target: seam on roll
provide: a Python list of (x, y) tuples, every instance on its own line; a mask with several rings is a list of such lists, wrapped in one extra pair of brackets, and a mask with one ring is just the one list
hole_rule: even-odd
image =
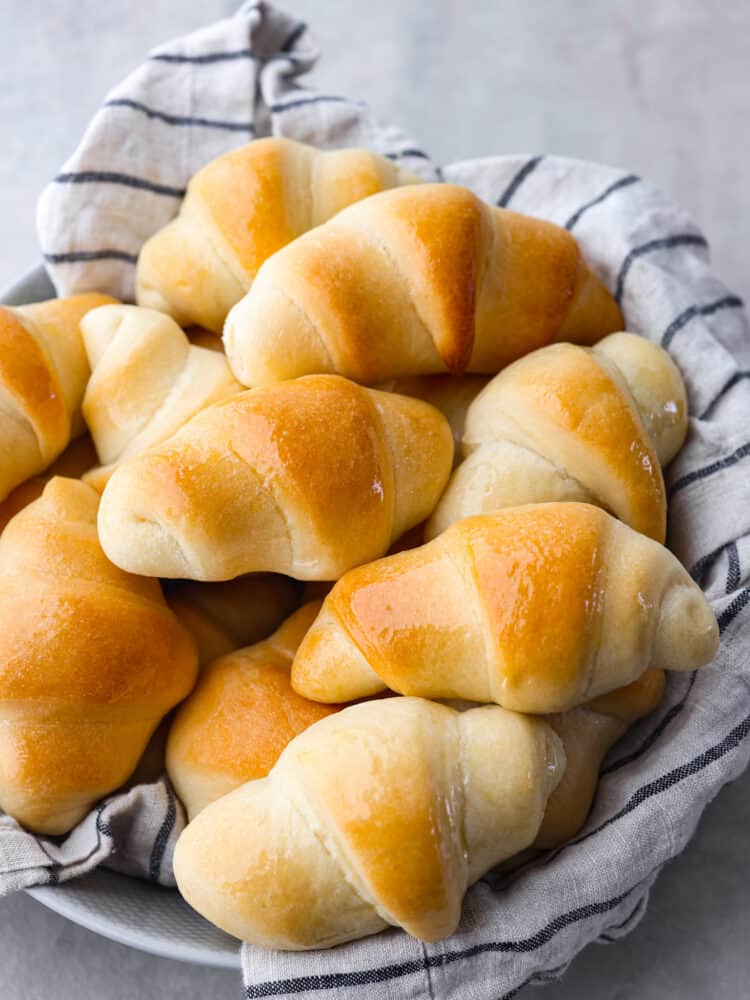
[[(244, 467), (249, 469), (271, 500), (277, 512), (287, 540), (291, 564), (296, 562), (295, 548), (290, 526), (284, 514), (284, 507), (281, 503), (275, 489), (279, 477), (273, 478), (265, 477), (256, 466), (250, 464), (235, 448), (230, 440), (226, 442), (227, 451)], [(245, 571), (241, 569), (238, 575), (242, 575)]]
[(310, 802), (305, 789), (300, 787), (295, 775), (284, 774), (285, 788), (279, 787), (279, 793), (283, 795), (297, 814), (308, 827), (325, 853), (334, 863), (341, 873), (344, 879), (362, 902), (370, 906), (377, 916), (388, 926), (401, 927), (399, 923), (385, 911), (371, 892), (366, 880), (361, 876), (345, 841), (337, 839), (333, 834), (331, 826), (325, 822), (325, 816)]
[(397, 277), (399, 284), (404, 290), (409, 304), (422, 329), (428, 346), (431, 345), (439, 361), (443, 364), (447, 372), (447, 367), (428, 324), (420, 311), (408, 273), (402, 269), (388, 244), (378, 233), (374, 228), (356, 222), (352, 223), (349, 217), (343, 222), (337, 218), (337, 223), (340, 229), (349, 228), (362, 237), (384, 257), (392, 273)]

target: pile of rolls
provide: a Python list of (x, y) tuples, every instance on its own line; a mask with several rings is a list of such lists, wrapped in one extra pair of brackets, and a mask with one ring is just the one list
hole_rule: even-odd
[(119, 303), (98, 292), (0, 311), (0, 808), (37, 834), (62, 835), (133, 776), (156, 731), (168, 729), (164, 766), (189, 818), (173, 857), (178, 889), (195, 910), (241, 940), (278, 950), (328, 947), (396, 926), (427, 942), (455, 931), (467, 887), (520, 852), (557, 846), (580, 831), (592, 806), (601, 763), (614, 742), (659, 704), (667, 671), (692, 671), (712, 661), (718, 645), (717, 623), (699, 588), (666, 547), (667, 503), (662, 469), (679, 452), (687, 431), (687, 400), (679, 371), (663, 349), (623, 330), (622, 314), (569, 232), (550, 223), (486, 204), (464, 187), (425, 183), (371, 152), (349, 149), (326, 152), (276, 137), (253, 142), (205, 166), (192, 180), (177, 217), (143, 246), (137, 267), (137, 304)]

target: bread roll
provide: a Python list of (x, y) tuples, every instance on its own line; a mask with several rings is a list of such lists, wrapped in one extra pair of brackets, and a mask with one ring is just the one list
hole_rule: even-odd
[(426, 528), (430, 539), (461, 518), (528, 503), (573, 499), (600, 505), (636, 529), (663, 543), (666, 536), (666, 494), (660, 464), (669, 462), (682, 445), (687, 431), (687, 402), (681, 375), (667, 353), (659, 346), (633, 334), (615, 333), (591, 349), (565, 344), (550, 345), (512, 364), (491, 381), (468, 408), (463, 436), (464, 461), (459, 465)]
[(293, 687), (303, 696), (324, 702), (341, 702), (368, 696), (388, 688), (404, 694), (497, 703), (520, 712), (559, 713), (637, 680), (650, 666), (671, 670), (693, 670), (711, 661), (718, 647), (718, 624), (703, 594), (671, 552), (595, 507), (574, 502), (531, 505), (462, 520), (428, 544), (352, 570), (336, 583), (296, 655), (292, 675)]
[(178, 430), (193, 416), (211, 404), (242, 390), (233, 377), (223, 353), (191, 344), (187, 336), (171, 318), (154, 310), (124, 305), (109, 305), (92, 310), (81, 321), (82, 334), (92, 372), (82, 403), (83, 415), (94, 439), (102, 466), (86, 479), (101, 491), (117, 463), (164, 441)]
[(81, 481), (56, 477), (47, 484), (41, 497), (17, 514), (0, 538), (0, 808), (29, 829), (44, 834), (65, 834), (86, 814), (96, 800), (118, 788), (134, 770), (153, 731), (167, 711), (189, 693), (196, 678), (197, 658), (191, 641), (167, 607), (157, 581), (128, 575), (115, 567), (104, 556), (96, 535), (97, 493)]
[(351, 567), (382, 555), (396, 538), (430, 514), (450, 474), (453, 446), (448, 423), (432, 406), (407, 397), (365, 389), (338, 376), (315, 376), (240, 394), (201, 412), (165, 443), (119, 466), (106, 486), (100, 507), (99, 532), (107, 557), (127, 571), (169, 578), (225, 580), (250, 572), (271, 571), (306, 580), (334, 580)]
[(465, 188), (447, 184), (426, 184), (386, 191), (343, 210), (335, 218), (275, 253), (261, 268), (247, 296), (231, 310), (223, 332), (227, 356), (237, 379), (247, 386), (256, 386), (313, 373), (338, 373), (369, 386), (399, 376), (441, 373), (460, 375), (469, 372), (493, 374), (521, 356), (557, 340), (590, 344), (623, 326), (618, 306), (586, 263), (572, 234), (550, 223), (485, 204)]
[(486, 705), (460, 714), (445, 706), (414, 698), (394, 698), (353, 706), (314, 724), (290, 742), (267, 778), (249, 782), (205, 808), (182, 832), (175, 851), (174, 870), (180, 892), (199, 913), (236, 937), (264, 947), (293, 950), (327, 947), (366, 936), (394, 924), (423, 941), (440, 940), (457, 929), (465, 889), (498, 863), (534, 842), (548, 799), (564, 769), (564, 753), (555, 732), (542, 721)]

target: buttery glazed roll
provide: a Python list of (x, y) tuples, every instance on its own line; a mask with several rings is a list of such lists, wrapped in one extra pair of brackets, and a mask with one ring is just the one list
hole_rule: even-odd
[(623, 325), (619, 308), (585, 262), (573, 236), (551, 223), (484, 204), (467, 189), (449, 184), (427, 184), (385, 192), (345, 209), (329, 222), (298, 239), (266, 260), (248, 294), (229, 314), (223, 335), (234, 376), (251, 387), (317, 372), (335, 372), (367, 385), (404, 375), (477, 372), (493, 374), (522, 355), (556, 340), (590, 344)]
[(43, 474), (31, 477), (15, 488), (0, 504), (0, 533), (17, 513), (38, 498), (42, 493), (47, 482), (56, 475), (71, 478), (79, 478), (97, 462), (97, 454), (91, 437), (87, 434), (72, 441), (56, 461)]
[(203, 669), (195, 690), (178, 711), (170, 731), (167, 747), (167, 772), (191, 819), (212, 802), (248, 781), (266, 776), (287, 744), (297, 735), (319, 720), (333, 713), (337, 708), (308, 701), (292, 690), (289, 676), (294, 653), (321, 606), (318, 601), (298, 609), (271, 637), (254, 645), (239, 649), (212, 662)]
[(118, 565), (130, 571), (159, 577), (222, 581), (248, 572), (271, 571), (306, 580), (336, 580), (346, 569), (382, 555), (396, 538), (431, 513), (450, 473), (453, 449), (450, 427), (437, 410), (423, 402), (394, 394), (365, 389), (338, 376), (314, 376), (236, 395), (199, 413), (167, 442), (119, 466), (106, 486), (100, 507), (99, 530), (105, 552)]
[(45, 488), (41, 497), (14, 517), (0, 537), (0, 722), (0, 808), (33, 831), (58, 835), (71, 829), (98, 799), (120, 786), (130, 776), (160, 719), (190, 692), (196, 676), (197, 661), (192, 642), (164, 603), (158, 581), (125, 575), (105, 558), (98, 541), (96, 527), (98, 496), (92, 488), (79, 481), (55, 477)]
[(462, 713), (421, 699), (397, 698), (350, 707), (311, 726), (288, 745), (268, 777), (247, 783), (204, 809), (182, 833), (175, 851), (174, 870), (180, 892), (199, 913), (233, 935), (260, 946), (291, 950), (327, 947), (373, 934), (392, 923), (425, 942), (445, 938), (457, 928), (465, 889), (502, 860), (532, 844), (549, 798), (564, 769), (564, 754), (559, 739), (545, 722), (486, 705)]
[(269, 574), (251, 574), (221, 583), (204, 583), (189, 581), (167, 582), (165, 589), (167, 603), (194, 640), (202, 664), (256, 642), (273, 632), (299, 603), (301, 585), (286, 577)]
[(86, 294), (13, 308), (0, 306), (0, 395), (2, 402), (0, 417), (0, 500), (4, 499), (14, 487), (47, 468), (66, 448), (71, 439), (85, 431), (80, 409), (85, 386), (90, 373), (79, 326), (80, 321), (90, 309), (116, 300), (100, 294)]
[(595, 507), (576, 503), (536, 504), (465, 519), (428, 544), (352, 570), (337, 582), (295, 656), (292, 685), (303, 696), (324, 702), (349, 701), (389, 688), (404, 694), (485, 702), (493, 701), (517, 711), (537, 713), (561, 712), (634, 681), (651, 665), (670, 670), (694, 670), (711, 660), (718, 646), (718, 626), (704, 595), (671, 552)]
[(630, 726), (653, 711), (661, 700), (665, 684), (664, 670), (652, 668), (631, 684), (564, 713), (545, 718), (561, 739), (566, 755), (566, 766), (562, 779), (549, 799), (542, 824), (534, 844), (537, 848), (546, 849), (558, 846), (573, 837), (583, 826), (588, 816), (597, 786), (600, 767), (608, 751), (625, 733)]
[(574, 499), (602, 506), (634, 528), (661, 542), (665, 541), (667, 501), (660, 464), (668, 464), (682, 445), (687, 431), (687, 406), (684, 384), (677, 368), (663, 348), (631, 333), (614, 333), (591, 349), (565, 344), (550, 345), (512, 364), (489, 383), (468, 408), (463, 436), (464, 461), (459, 465), (426, 528), (430, 539), (461, 518), (528, 503)]
[(274, 137), (254, 141), (213, 160), (192, 178), (178, 216), (144, 244), (139, 257), (136, 282), (138, 303), (170, 314), (182, 325), (197, 324), (219, 333), (229, 309), (245, 294), (263, 261), (299, 235), (320, 224), (351, 203), (396, 185), (418, 183), (419, 178), (380, 156), (362, 149), (345, 149), (325, 152), (285, 138)]
[(81, 321), (81, 330), (92, 373), (83, 399), (82, 412), (95, 442), (102, 467), (86, 479), (100, 491), (112, 473), (114, 465), (167, 439), (200, 410), (243, 389), (233, 378), (224, 354), (208, 348), (193, 345), (174, 320), (154, 310), (125, 305), (109, 305), (92, 310)]

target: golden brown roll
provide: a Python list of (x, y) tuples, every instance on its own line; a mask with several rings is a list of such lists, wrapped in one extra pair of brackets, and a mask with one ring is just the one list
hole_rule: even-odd
[(684, 385), (675, 364), (661, 347), (631, 333), (614, 333), (591, 349), (565, 344), (550, 345), (510, 365), (488, 384), (468, 408), (463, 436), (464, 455), (426, 528), (430, 539), (461, 518), (528, 503), (573, 499), (602, 506), (634, 528), (661, 542), (665, 541), (667, 501), (660, 464), (669, 462), (682, 445), (687, 431), (687, 406)]
[(292, 690), (289, 675), (294, 654), (321, 604), (314, 602), (299, 609), (271, 636), (257, 644), (240, 649), (213, 661), (203, 669), (195, 690), (180, 708), (170, 731), (167, 747), (167, 770), (173, 785), (191, 819), (212, 802), (248, 781), (266, 776), (290, 741), (309, 726), (337, 710), (337, 706), (325, 706), (304, 699)]
[(438, 373), (494, 373), (521, 356), (557, 340), (589, 344), (622, 327), (622, 316), (615, 302), (588, 267), (573, 236), (551, 223), (484, 204), (466, 188), (447, 184), (425, 184), (383, 192), (343, 210), (334, 219), (278, 251), (263, 264), (247, 296), (230, 311), (224, 330), (226, 352), (235, 375), (244, 385), (255, 386), (318, 372), (334, 372), (370, 386), (398, 376)]
[(129, 305), (109, 305), (92, 310), (81, 321), (81, 330), (92, 373), (82, 402), (82, 412), (95, 442), (102, 467), (86, 479), (101, 492), (116, 464), (164, 441), (182, 427), (191, 417), (213, 403), (242, 390), (242, 386), (233, 378), (224, 354), (192, 343), (172, 318), (153, 310)]
[(87, 294), (11, 308), (0, 306), (0, 391), (3, 401), (0, 417), (0, 501), (15, 487), (47, 468), (63, 451), (71, 440), (85, 431), (80, 409), (87, 380), (90, 373), (79, 325), (82, 318), (90, 309), (116, 300), (100, 294)]
[(291, 950), (328, 947), (372, 934), (392, 924), (427, 942), (450, 936), (458, 924), (465, 889), (495, 865), (533, 843), (548, 800), (564, 769), (564, 754), (559, 739), (545, 722), (488, 705), (460, 713), (445, 706), (414, 698), (394, 698), (350, 707), (314, 724), (288, 744), (268, 777), (245, 784), (204, 809), (186, 828), (175, 847), (174, 870), (180, 892), (198, 912), (231, 934), (259, 946)]
[(608, 751), (625, 733), (630, 726), (653, 711), (661, 700), (665, 684), (665, 672), (652, 667), (631, 684), (564, 713), (545, 718), (561, 739), (566, 755), (566, 766), (562, 779), (550, 797), (534, 846), (543, 849), (555, 847), (570, 839), (582, 828), (588, 816), (596, 789), (601, 765)]
[(292, 685), (303, 696), (324, 702), (350, 701), (390, 688), (404, 694), (482, 702), (494, 701), (513, 710), (537, 713), (561, 712), (632, 682), (652, 665), (671, 670), (693, 670), (712, 660), (718, 646), (718, 624), (703, 594), (671, 552), (595, 507), (575, 502), (530, 505), (462, 520), (428, 544), (352, 570), (337, 582), (295, 656)]
[(365, 389), (338, 376), (314, 376), (240, 394), (201, 412), (165, 443), (120, 465), (104, 490), (99, 517), (99, 533), (107, 556), (127, 571), (162, 577), (207, 580), (230, 579), (247, 572), (271, 571), (306, 580), (334, 580), (351, 567), (382, 555), (396, 538), (431, 513), (451, 471), (453, 444), (447, 421), (432, 406), (407, 397)]
[(298, 583), (286, 577), (270, 574), (249, 574), (223, 583), (203, 583), (191, 581), (166, 582), (165, 593), (169, 606), (193, 638), (202, 664), (256, 642), (272, 633), (299, 603), (301, 587)]
[(41, 497), (15, 516), (0, 538), (0, 808), (36, 833), (59, 834), (68, 831), (83, 817), (95, 801), (120, 786), (130, 776), (159, 720), (193, 688), (198, 664), (192, 641), (166, 606), (157, 581), (127, 575), (107, 561), (98, 542), (96, 527), (98, 496), (92, 488), (79, 481), (55, 477), (45, 488)]
[(170, 314), (182, 325), (198, 324), (219, 334), (229, 309), (245, 294), (262, 263), (277, 250), (311, 228), (320, 225), (345, 206), (396, 185), (417, 183), (419, 178), (395, 166), (391, 161), (363, 149), (345, 149), (325, 152), (286, 138), (275, 137), (257, 140), (213, 160), (192, 178), (178, 216), (146, 242), (140, 253), (136, 278), (138, 303)]

